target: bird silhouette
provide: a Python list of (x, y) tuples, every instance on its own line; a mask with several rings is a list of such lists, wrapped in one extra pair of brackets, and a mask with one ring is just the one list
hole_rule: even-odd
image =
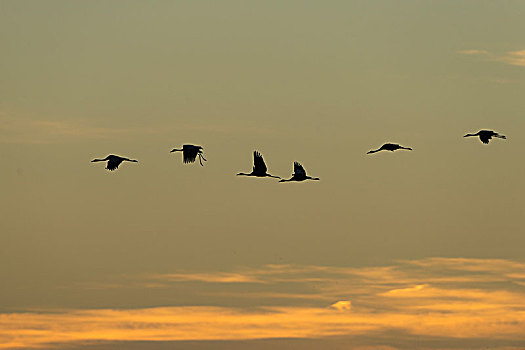
[(279, 176), (274, 176), (267, 173), (267, 168), (262, 156), (258, 151), (254, 151), (253, 155), (254, 161), (253, 169), (251, 173), (241, 173), (235, 174), (238, 176), (240, 175), (243, 176), (268, 177), (277, 178), (281, 179), (280, 178)]
[(106, 161), (108, 162), (106, 168), (108, 170), (112, 171), (116, 170), (123, 161), (135, 162), (139, 162), (137, 160), (127, 159), (129, 158), (122, 157), (115, 155), (108, 155), (106, 158), (102, 159), (95, 159), (90, 162), (97, 162)]
[(385, 144), (383, 144), (379, 149), (375, 150), (370, 150), (372, 151), (367, 152), (367, 154), (370, 154), (378, 152), (384, 150), (392, 151), (392, 152), (399, 149), (412, 150), (412, 148), (406, 147), (401, 146), (397, 144), (387, 143)]
[(204, 157), (203, 154), (203, 148), (200, 146), (185, 144), (182, 149), (174, 149), (170, 151), (170, 153), (180, 151), (184, 152), (183, 153), (183, 162), (186, 163), (194, 163), (198, 155), (199, 161), (201, 166), (203, 166), (202, 160), (207, 161)]
[(294, 173), (293, 173), (291, 178), (286, 180), (287, 179), (283, 179), (278, 182), (300, 181), (303, 181), (308, 179), (313, 180), (321, 180), (318, 178), (313, 178), (307, 175), (305, 170), (301, 164), (297, 162), (294, 162)]
[(494, 137), (502, 139), (506, 139), (506, 136), (502, 135), (499, 134), (491, 130), (481, 130), (474, 134), (467, 134), (463, 137), (479, 136), (480, 139), (482, 143), (487, 144), (488, 144), (491, 138)]

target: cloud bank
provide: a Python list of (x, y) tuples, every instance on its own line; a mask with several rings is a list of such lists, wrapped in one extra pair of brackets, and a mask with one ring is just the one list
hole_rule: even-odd
[[(45, 347), (51, 343), (63, 348), (86, 341), (151, 341), (155, 342), (178, 341), (248, 340), (281, 338), (288, 339), (316, 339), (335, 336), (356, 337), (373, 335), (376, 339), (398, 333), (416, 336), (421, 340), (435, 338), (479, 344), (480, 339), (488, 339), (504, 344), (525, 343), (525, 263), (496, 259), (462, 259), (432, 258), (412, 261), (404, 261), (388, 266), (354, 268), (350, 267), (279, 265), (269, 265), (258, 268), (242, 268), (237, 271), (223, 272), (157, 274), (122, 278), (122, 288), (127, 283), (154, 288), (177, 288), (180, 284), (197, 283), (202, 288), (195, 288), (195, 293), (202, 293), (204, 297), (225, 292), (231, 298), (252, 300), (249, 306), (205, 305), (171, 306), (125, 309), (56, 310), (7, 313), (0, 314), (0, 348), (20, 348)], [(299, 302), (292, 306), (282, 300), (287, 298)], [(218, 288), (204, 288), (211, 285)]]

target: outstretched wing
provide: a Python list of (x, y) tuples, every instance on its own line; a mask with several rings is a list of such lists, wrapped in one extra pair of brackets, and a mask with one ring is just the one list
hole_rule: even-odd
[(262, 156), (258, 151), (254, 151), (254, 158), (253, 173), (259, 174), (264, 174), (267, 172), (267, 168), (264, 161)]
[(199, 147), (191, 145), (184, 145), (183, 148), (183, 159), (184, 163), (192, 163), (195, 161), (200, 149)]
[(123, 159), (118, 157), (113, 157), (109, 158), (106, 168), (108, 170), (112, 171), (117, 169), (121, 163), (122, 163)]
[(300, 163), (296, 162), (294, 162), (294, 175), (302, 176), (306, 176), (306, 172), (302, 165)]

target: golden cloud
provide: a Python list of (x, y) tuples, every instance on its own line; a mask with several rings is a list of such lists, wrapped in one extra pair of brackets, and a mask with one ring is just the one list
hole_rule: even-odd
[[(229, 300), (251, 298), (248, 306), (182, 306), (127, 309), (53, 310), (34, 312), (17, 312), (0, 314), (0, 348), (18, 348), (43, 347), (51, 343), (64, 347), (76, 342), (95, 341), (172, 341), (195, 340), (242, 340), (276, 338), (318, 338), (334, 336), (379, 336), (396, 332), (422, 337), (439, 337), (451, 339), (494, 339), (525, 343), (525, 287), (521, 284), (525, 270), (525, 264), (504, 259), (455, 259), (434, 258), (412, 261), (401, 261), (391, 266), (355, 268), (349, 267), (274, 265), (228, 272), (178, 273), (140, 277), (143, 284), (153, 279), (168, 289), (186, 283), (213, 283), (219, 290), (215, 293), (228, 296)], [(299, 303), (295, 306), (277, 304), (284, 297)], [(206, 295), (213, 292), (199, 287), (195, 292)], [(314, 289), (311, 280), (317, 281)]]
[(337, 302), (331, 305), (330, 306), (330, 307), (340, 311), (344, 311), (352, 309), (351, 308), (351, 302), (349, 301), (337, 301)]

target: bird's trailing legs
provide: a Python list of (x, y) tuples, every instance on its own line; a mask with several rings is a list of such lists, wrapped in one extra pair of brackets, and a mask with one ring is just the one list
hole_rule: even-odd
[(207, 161), (202, 154), (203, 153), (200, 153), (198, 154), (200, 165), (203, 166), (202, 160)]

